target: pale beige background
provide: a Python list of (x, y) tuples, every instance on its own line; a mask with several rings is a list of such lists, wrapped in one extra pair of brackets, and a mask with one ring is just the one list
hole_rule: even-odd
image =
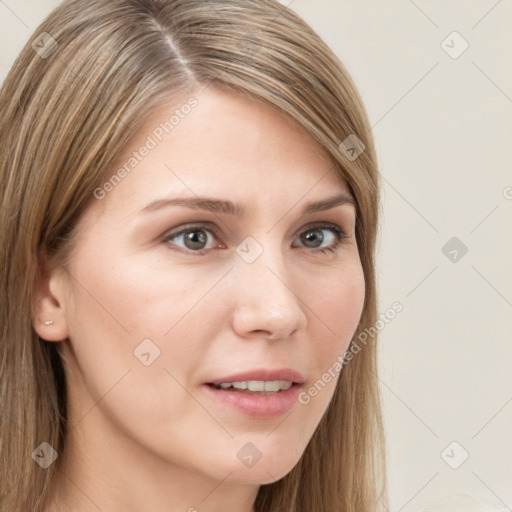
[[(512, 508), (512, 187), (512, 100), (512, 0), (481, 0), (469, 2), (412, 0), (282, 0), (308, 21), (335, 50), (350, 71), (367, 105), (376, 140), (382, 175), (382, 223), (378, 256), (380, 303), (382, 313), (398, 300), (404, 308), (381, 332), (381, 380), (388, 440), (391, 511), (415, 512), (453, 494), (464, 494)], [(0, 0), (0, 81), (41, 20), (58, 2), (54, 0)], [(441, 250), (455, 236), (469, 248), (467, 253), (454, 263)], [(461, 48), (462, 40), (450, 35), (455, 30), (470, 46), (455, 60), (442, 47), (454, 52)], [(463, 449), (470, 455), (458, 469), (450, 468), (460, 459)]]

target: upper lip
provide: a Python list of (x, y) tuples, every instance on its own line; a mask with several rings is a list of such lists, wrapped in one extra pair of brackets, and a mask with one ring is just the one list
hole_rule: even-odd
[(212, 380), (206, 383), (209, 384), (219, 384), (228, 382), (259, 381), (275, 381), (280, 380), (285, 381), (289, 381), (293, 383), (300, 384), (304, 383), (304, 377), (298, 372), (292, 369), (287, 368), (271, 369), (260, 368), (234, 374)]

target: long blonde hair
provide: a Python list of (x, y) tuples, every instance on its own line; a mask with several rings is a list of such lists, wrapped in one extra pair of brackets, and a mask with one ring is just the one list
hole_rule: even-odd
[[(154, 108), (178, 94), (209, 84), (246, 93), (274, 105), (296, 120), (320, 143), (332, 160), (334, 169), (347, 185), (357, 202), (356, 237), (366, 284), (364, 308), (354, 337), (377, 322), (374, 258), (379, 205), (379, 189), (377, 160), (367, 115), (354, 83), (338, 58), (310, 27), (291, 10), (272, 0), (66, 0), (42, 23), (15, 62), (0, 91), (0, 206), (1, 326), (0, 385), (0, 507), (3, 512), (42, 511), (59, 459), (47, 469), (41, 468), (30, 456), (36, 447), (46, 441), (62, 455), (65, 441), (67, 390), (57, 343), (46, 343), (37, 336), (32, 325), (31, 312), (34, 287), (49, 266), (65, 265), (76, 234), (74, 228), (82, 210), (123, 148)], [(261, 486), (255, 504), (256, 512), (372, 512), (387, 505), (384, 440), (376, 366), (376, 336), (344, 368), (331, 403), (297, 465), (279, 481)], [(339, 145), (352, 135), (364, 144), (364, 151), (354, 159)]]

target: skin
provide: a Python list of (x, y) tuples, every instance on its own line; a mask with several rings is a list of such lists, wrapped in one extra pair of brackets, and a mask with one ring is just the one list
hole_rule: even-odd
[[(69, 428), (65, 453), (60, 456), (54, 498), (46, 510), (117, 511), (251, 512), (259, 486), (282, 478), (297, 464), (330, 402), (338, 379), (333, 379), (306, 406), (297, 402), (290, 413), (269, 419), (252, 418), (211, 398), (201, 386), (211, 379), (254, 368), (293, 368), (305, 376), (304, 390), (317, 381), (347, 347), (360, 319), (364, 298), (364, 278), (355, 237), (355, 207), (348, 203), (304, 216), (301, 212), (306, 203), (349, 192), (314, 139), (290, 118), (271, 107), (238, 94), (210, 88), (193, 94), (199, 103), (103, 200), (93, 199), (79, 219), (79, 237), (68, 268), (54, 270), (37, 290), (34, 327), (43, 340), (60, 343), (69, 389)], [(247, 215), (243, 218), (173, 205), (147, 214), (138, 212), (150, 202), (165, 197), (193, 197), (198, 194), (245, 204)], [(115, 165), (120, 165), (142, 146), (153, 129), (172, 115), (175, 105), (164, 105), (148, 118)], [(202, 256), (194, 253), (183, 236), (163, 238), (182, 226), (205, 221), (218, 227), (218, 234), (200, 227), (191, 231), (207, 237)], [(147, 367), (134, 356), (134, 350), (147, 337), (160, 348), (160, 356)], [(256, 260), (249, 264), (236, 253), (237, 245), (251, 235), (264, 250)], [(236, 454), (249, 441), (263, 454), (255, 466), (245, 467)], [(333, 252), (321, 253), (319, 249), (334, 246), (337, 238), (330, 229), (314, 230), (322, 222), (338, 225), (348, 236)], [(320, 248), (301, 237), (303, 233), (319, 237)], [(45, 319), (53, 319), (54, 325), (43, 325)]]

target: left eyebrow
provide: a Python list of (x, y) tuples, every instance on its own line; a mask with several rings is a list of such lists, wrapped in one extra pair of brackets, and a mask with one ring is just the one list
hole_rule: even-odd
[[(173, 206), (182, 206), (194, 209), (199, 209), (241, 217), (245, 217), (246, 213), (246, 209), (245, 205), (225, 200), (221, 200), (213, 198), (196, 196), (187, 198), (165, 198), (154, 201), (145, 206), (139, 213), (145, 213), (166, 207)], [(343, 204), (348, 204), (356, 207), (355, 201), (352, 197), (345, 194), (338, 194), (338, 195), (317, 201), (308, 203), (303, 209), (302, 214), (310, 214), (315, 212), (327, 210)]]
[(356, 209), (356, 202), (352, 197), (345, 194), (341, 194), (322, 200), (310, 203), (303, 209), (302, 213), (307, 214), (330, 209), (340, 205), (347, 204), (351, 205)]

